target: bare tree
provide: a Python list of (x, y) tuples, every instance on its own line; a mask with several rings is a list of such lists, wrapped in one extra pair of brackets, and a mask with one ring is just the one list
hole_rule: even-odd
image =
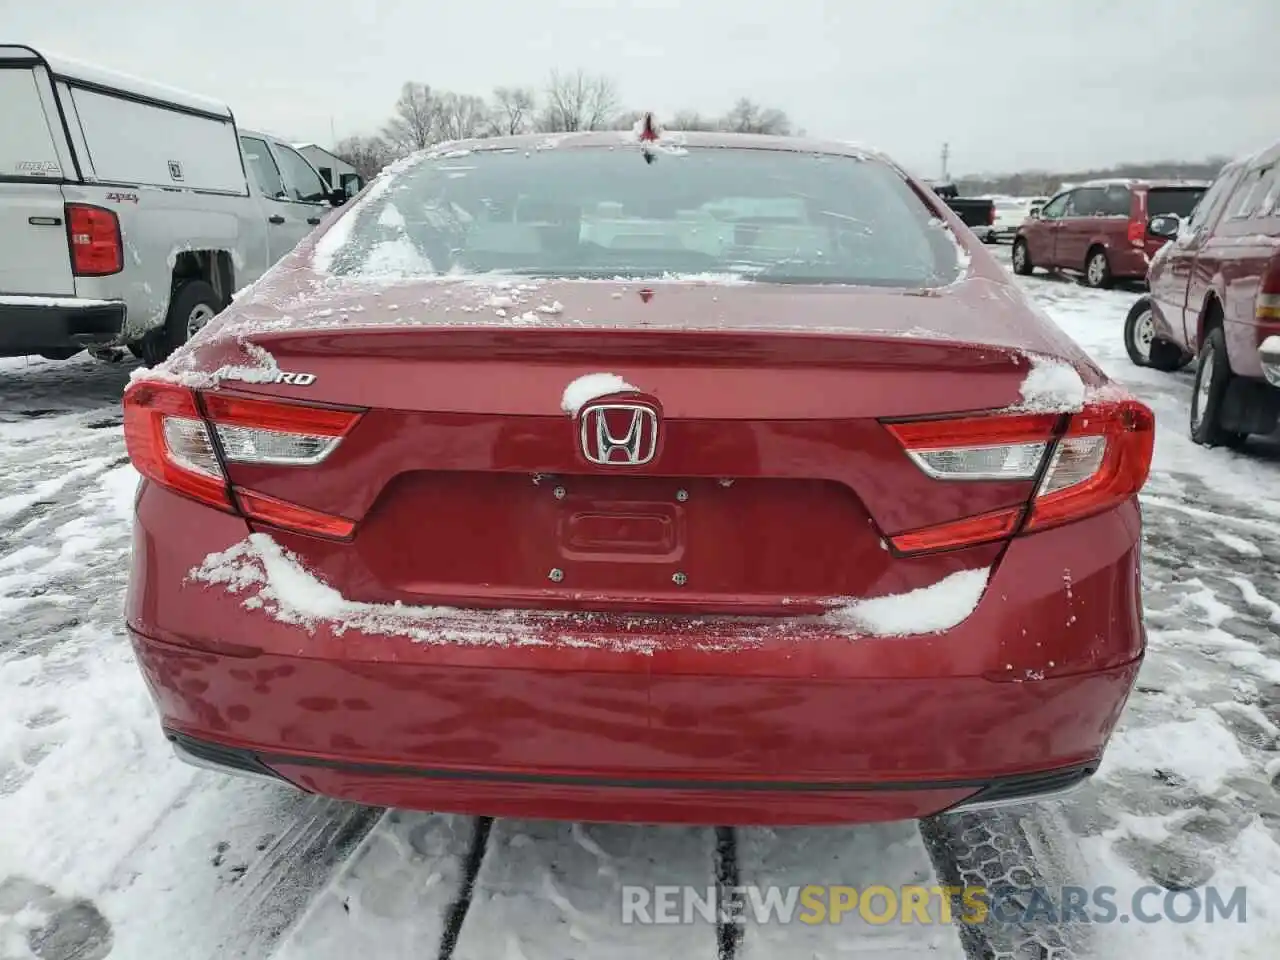
[(444, 92), (436, 96), (436, 133), (435, 140), (460, 140), (485, 135), (488, 128), (488, 108), (484, 100), (477, 96)]
[(681, 131), (713, 131), (721, 129), (721, 122), (714, 118), (705, 116), (697, 111), (685, 110), (676, 113), (669, 125), (669, 129)]
[(513, 135), (526, 132), (533, 120), (536, 104), (534, 92), (529, 88), (519, 88), (497, 87), (493, 94), (493, 106), (490, 112), (489, 125), (494, 136)]
[(545, 92), (546, 102), (538, 118), (537, 127), (541, 132), (574, 132), (606, 129), (619, 108), (616, 86), (611, 78), (601, 75), (590, 75), (579, 69), (570, 74), (551, 73)]
[(785, 136), (791, 134), (791, 121), (783, 111), (771, 108), (767, 109), (747, 98), (740, 98), (721, 120), (721, 128), (733, 132), (780, 135)]
[(334, 147), (334, 154), (355, 168), (364, 180), (371, 180), (394, 157), (395, 149), (384, 139), (377, 136), (364, 137), (354, 136), (343, 140)]
[(403, 153), (424, 148), (440, 138), (435, 134), (439, 112), (435, 97), (429, 85), (410, 81), (404, 84), (395, 105), (393, 118), (384, 127), (383, 136)]

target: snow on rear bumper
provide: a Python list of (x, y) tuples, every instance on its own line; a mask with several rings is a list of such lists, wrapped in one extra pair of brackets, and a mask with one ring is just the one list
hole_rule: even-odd
[[(202, 741), (263, 756), (276, 773), (308, 789), (369, 803), (515, 815), (698, 822), (714, 808), (745, 822), (839, 822), (930, 815), (974, 796), (987, 782), (1096, 763), (1125, 702), (1143, 649), (1137, 571), (1137, 505), (1017, 541), (997, 568), (975, 613), (943, 635), (851, 639), (831, 631), (779, 629), (734, 647), (729, 622), (717, 622), (719, 641), (709, 645), (706, 625), (680, 618), (645, 618), (617, 628), (617, 637), (644, 635), (647, 645), (602, 643), (608, 619), (588, 616), (577, 625), (597, 642), (490, 646), (448, 644), (280, 623), (221, 588), (183, 580), (209, 550), (221, 550), (244, 537), (244, 523), (150, 488), (168, 509), (139, 521), (127, 611), (137, 655), (167, 729)], [(146, 526), (160, 520), (190, 536), (152, 535)]]

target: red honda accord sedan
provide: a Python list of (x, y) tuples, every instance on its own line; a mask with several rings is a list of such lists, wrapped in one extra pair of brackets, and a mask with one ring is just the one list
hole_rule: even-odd
[(841, 144), (744, 135), (594, 133), (456, 143), (393, 165), (159, 368), (139, 372), (124, 395), (127, 449), (140, 474), (127, 619), (139, 663), (175, 751), (189, 761), (372, 805), (489, 815), (605, 821), (804, 824), (889, 820), (1058, 794), (1094, 772), (1143, 659), (1137, 494), (1149, 474), (1154, 420), (1030, 304), (940, 199), (884, 157)]

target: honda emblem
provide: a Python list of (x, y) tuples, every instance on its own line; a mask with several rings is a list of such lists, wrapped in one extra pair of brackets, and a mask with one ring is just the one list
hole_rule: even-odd
[(619, 402), (588, 405), (581, 413), (581, 445), (584, 456), (590, 462), (598, 465), (637, 466), (649, 463), (655, 456), (658, 444), (659, 417), (655, 409), (644, 404)]

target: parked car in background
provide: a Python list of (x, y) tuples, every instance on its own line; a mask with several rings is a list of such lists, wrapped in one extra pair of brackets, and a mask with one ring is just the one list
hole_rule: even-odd
[(1028, 216), (1033, 216), (1039, 212), (1043, 206), (1050, 198), (1046, 196), (1039, 196), (1030, 198), (1027, 212)]
[[(87, 348), (103, 357), (123, 345), (151, 363), (160, 361), (230, 302), (233, 291), (255, 280), (314, 227), (340, 196), (327, 188), (307, 161), (285, 144), (259, 134), (239, 134), (231, 110), (220, 102), (13, 45), (0, 47), (0, 337), (0, 356), (36, 354), (61, 360)], [(249, 144), (248, 159), (258, 190), (250, 190), (240, 143)]]
[(1012, 251), (1013, 270), (1020, 275), (1030, 275), (1037, 267), (1081, 273), (1089, 287), (1107, 287), (1117, 280), (1144, 280), (1151, 258), (1167, 240), (1151, 235), (1146, 227), (1150, 218), (1164, 213), (1188, 216), (1209, 185), (1204, 181), (1102, 180), (1080, 184), (1057, 194), (1017, 230)]
[(983, 239), (990, 243), (1013, 239), (1018, 229), (1029, 216), (1029, 201), (1017, 198), (995, 198), (994, 203), (994, 219)]
[(1280, 306), (1280, 143), (1254, 156), (1227, 165), (1185, 223), (1178, 211), (1152, 217), (1148, 232), (1169, 243), (1152, 261), (1148, 280), (1150, 293), (1132, 307), (1124, 332), (1126, 348), (1135, 364), (1174, 371), (1196, 358), (1197, 366), (1190, 415), (1191, 437), (1205, 445), (1239, 445), (1249, 435), (1273, 432), (1280, 407)]
[(935, 192), (980, 239), (986, 240), (996, 217), (995, 205), (990, 198), (960, 198), (958, 189), (955, 184), (930, 181), (923, 181)]
[(1154, 419), (1032, 308), (1018, 286), (942, 201), (883, 157), (839, 143), (724, 133), (682, 133), (679, 159), (663, 159), (661, 142), (625, 147), (614, 133), (578, 133), (542, 151), (535, 136), (471, 140), (405, 163), (306, 240), (154, 376), (133, 379), (123, 398), (127, 451), (141, 475), (126, 613), (129, 634), (170, 742), (191, 761), (377, 806), (565, 820), (768, 824), (879, 821), (1049, 796), (1084, 782), (1096, 769), (1143, 660), (1138, 493), (1151, 465)]

